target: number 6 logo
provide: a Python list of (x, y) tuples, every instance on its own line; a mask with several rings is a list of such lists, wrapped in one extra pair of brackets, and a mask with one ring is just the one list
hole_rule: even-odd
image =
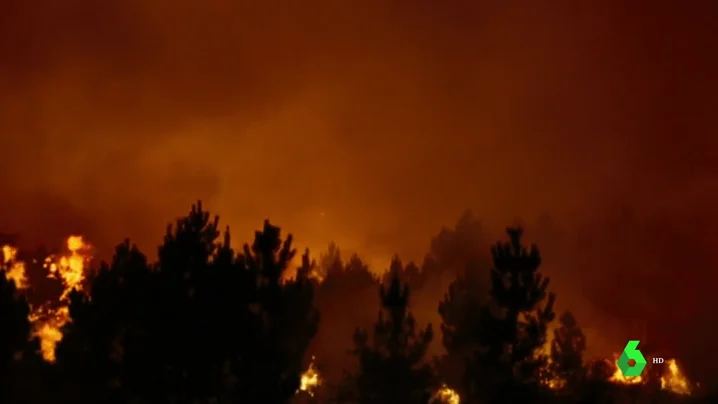
[[(635, 377), (640, 376), (647, 363), (640, 350), (636, 349), (641, 341), (635, 340), (630, 340), (627, 344), (618, 360), (617, 365), (625, 377)], [(635, 363), (633, 367), (628, 363), (632, 359)]]

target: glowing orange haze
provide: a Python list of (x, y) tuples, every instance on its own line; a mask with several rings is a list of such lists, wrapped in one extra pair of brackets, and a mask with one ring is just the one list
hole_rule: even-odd
[[(715, 217), (718, 139), (714, 114), (718, 107), (718, 42), (716, 1), (697, 0), (676, 9), (673, 2), (656, 0), (649, 5), (613, 0), (506, 3), (489, 1), (405, 2), (397, 0), (284, 2), (214, 1), (34, 1), (8, 0), (0, 8), (0, 147), (5, 152), (0, 176), (4, 192), (0, 230), (22, 233), (21, 242), (55, 244), (68, 234), (86, 234), (106, 257), (116, 242), (129, 235), (151, 252), (168, 219), (184, 213), (197, 197), (221, 214), (242, 242), (266, 216), (296, 234), (298, 243), (318, 249), (332, 239), (381, 267), (395, 251), (408, 258), (421, 258), (433, 233), (456, 219), (463, 209), (472, 208), (498, 237), (500, 227), (520, 216), (530, 222), (546, 211), (562, 230), (563, 238), (542, 240), (556, 258), (545, 263), (564, 307), (572, 307), (583, 324), (610, 340), (592, 342), (602, 351), (616, 351), (631, 335), (599, 316), (576, 285), (578, 254), (575, 247), (579, 227), (592, 222), (596, 230), (611, 235), (603, 220), (615, 206), (631, 206), (644, 219), (680, 223), (683, 236)], [(680, 293), (699, 301), (715, 301), (709, 272), (696, 273), (697, 283)], [(687, 315), (679, 328), (697, 342), (712, 335), (701, 314)], [(637, 256), (622, 252), (617, 262), (629, 255), (646, 271), (663, 259), (645, 251)], [(715, 235), (700, 233), (678, 241), (716, 247)], [(716, 264), (710, 254), (696, 259), (703, 268)], [(595, 289), (615, 281), (611, 276), (590, 284)]]

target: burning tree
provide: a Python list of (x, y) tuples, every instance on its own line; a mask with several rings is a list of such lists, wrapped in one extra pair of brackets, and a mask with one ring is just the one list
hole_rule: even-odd
[(358, 362), (358, 371), (349, 377), (346, 394), (352, 398), (342, 397), (350, 402), (380, 404), (411, 403), (423, 403), (427, 402), (436, 386), (435, 374), (431, 366), (425, 363), (425, 355), (433, 336), (431, 325), (419, 331), (413, 316), (408, 310), (409, 287), (401, 284), (398, 273), (394, 274), (389, 284), (380, 286), (381, 308), (371, 341), (367, 332), (361, 329), (357, 330), (354, 337), (355, 348), (353, 354)]

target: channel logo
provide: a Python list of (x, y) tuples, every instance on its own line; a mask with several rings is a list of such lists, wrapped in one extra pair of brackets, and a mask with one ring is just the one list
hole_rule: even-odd
[[(641, 375), (647, 364), (647, 362), (641, 351), (637, 349), (640, 342), (639, 340), (629, 340), (617, 362), (617, 366), (625, 377), (636, 377)], [(654, 358), (654, 363), (662, 363), (664, 359), (660, 358)], [(630, 362), (631, 360), (635, 362), (632, 365)]]

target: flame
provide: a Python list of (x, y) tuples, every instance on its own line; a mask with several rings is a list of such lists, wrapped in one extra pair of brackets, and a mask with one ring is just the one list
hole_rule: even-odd
[(41, 306), (37, 310), (33, 310), (30, 319), (34, 326), (34, 335), (40, 339), (40, 347), (43, 358), (48, 362), (52, 363), (56, 361), (55, 352), (56, 345), (62, 338), (61, 327), (69, 321), (69, 310), (67, 306), (62, 306), (56, 309), (45, 308)]
[(645, 382), (643, 376), (629, 377), (624, 376), (623, 372), (619, 369), (618, 364), (618, 354), (614, 354), (614, 359), (613, 363), (614, 371), (612, 375), (608, 380), (616, 384), (632, 385), (641, 384)]
[[(683, 373), (678, 366), (676, 359), (666, 359), (666, 370), (660, 377), (661, 390), (669, 391), (675, 394), (684, 395), (690, 395), (692, 391), (692, 384)], [(618, 368), (617, 361), (614, 362), (615, 370), (609, 381), (619, 384), (632, 385), (645, 383), (646, 379), (641, 376), (626, 378)]]
[[(683, 373), (679, 367), (676, 359), (666, 359), (666, 369), (660, 377), (661, 390), (669, 391), (675, 394), (684, 395), (690, 395), (692, 392), (692, 384)], [(639, 385), (647, 382), (646, 378), (642, 376), (632, 377), (625, 377), (617, 365), (618, 359), (618, 354), (614, 354), (614, 361), (606, 359), (605, 362), (612, 364), (613, 369), (613, 373), (609, 379), (611, 383), (623, 385)], [(547, 361), (546, 370), (547, 377), (543, 381), (544, 385), (553, 390), (559, 390), (566, 386), (566, 381), (548, 372), (551, 362), (550, 356)], [(540, 350), (541, 355), (548, 352), (548, 344)]]
[(315, 393), (315, 389), (321, 384), (321, 379), (319, 373), (316, 368), (315, 363), (315, 358), (316, 357), (312, 356), (312, 360), (307, 370), (301, 374), (300, 382), (300, 386), (297, 392), (302, 391), (306, 392), (313, 397)]
[(566, 385), (566, 381), (556, 376), (552, 376), (545, 380), (543, 380), (544, 385), (553, 390), (559, 390), (565, 387)]
[(435, 402), (445, 404), (460, 404), (460, 397), (458, 393), (454, 390), (450, 388), (445, 384), (442, 384), (441, 388), (436, 392), (432, 398), (432, 402)]
[(90, 257), (87, 254), (91, 246), (85, 242), (82, 236), (69, 236), (66, 242), (66, 247), (69, 252), (69, 255), (54, 256), (50, 256), (45, 259), (44, 267), (51, 273), (48, 276), (58, 278), (63, 282), (64, 290), (60, 298), (61, 301), (65, 301), (73, 289), (81, 290), (84, 278), (85, 266)]
[(6, 278), (15, 282), (17, 289), (22, 290), (27, 289), (29, 286), (24, 262), (16, 260), (17, 256), (17, 248), (9, 245), (3, 245), (2, 249), (4, 269), (6, 270)]
[(84, 279), (86, 265), (91, 258), (89, 254), (91, 246), (80, 236), (71, 235), (66, 241), (66, 248), (69, 253), (58, 256), (50, 256), (46, 258), (43, 267), (49, 271), (48, 277), (58, 278), (63, 284), (64, 288), (60, 300), (61, 306), (54, 310), (47, 309), (45, 315), (41, 317), (44, 321), (36, 323), (35, 333), (40, 339), (43, 358), (50, 363), (55, 362), (55, 346), (62, 338), (61, 328), (69, 321), (69, 312), (68, 303), (69, 295), (74, 289), (82, 290), (82, 283)]
[(691, 384), (689, 381), (681, 371), (675, 359), (670, 359), (666, 361), (668, 371), (660, 377), (661, 387), (663, 390), (667, 390), (680, 395), (691, 395)]
[[(61, 328), (69, 321), (69, 313), (68, 302), (70, 292), (75, 289), (82, 290), (82, 286), (88, 261), (91, 257), (89, 253), (91, 247), (82, 236), (71, 235), (66, 241), (66, 252), (61, 254), (48, 256), (44, 260), (43, 266), (48, 272), (47, 277), (57, 279), (63, 284), (63, 291), (58, 301), (36, 307), (31, 307), (29, 319), (33, 327), (33, 335), (40, 339), (42, 357), (47, 361), (55, 362), (55, 346), (62, 338)], [(24, 262), (17, 260), (17, 248), (6, 245), (2, 247), (3, 261), (3, 267), (6, 271), (6, 277), (14, 281), (20, 290), (27, 289), (29, 285), (26, 273), (26, 266)]]

